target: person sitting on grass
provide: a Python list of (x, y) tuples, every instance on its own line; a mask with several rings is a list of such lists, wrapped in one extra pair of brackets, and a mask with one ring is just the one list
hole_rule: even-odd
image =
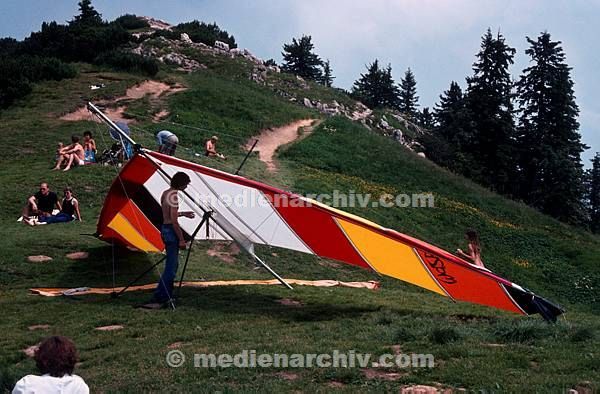
[(58, 195), (50, 190), (48, 183), (44, 182), (40, 184), (39, 191), (30, 196), (22, 212), (23, 222), (31, 225), (31, 217), (34, 216), (41, 218), (52, 215), (53, 208), (55, 207), (61, 211), (61, 206), (58, 200)]
[(78, 359), (77, 351), (73, 342), (68, 338), (61, 336), (52, 336), (45, 339), (39, 346), (34, 357), (38, 370), (43, 375), (28, 375), (20, 379), (15, 385), (11, 394), (41, 393), (84, 394), (89, 394), (89, 388), (85, 382), (80, 376), (73, 374), (74, 369)]
[(95, 157), (96, 151), (96, 144), (94, 140), (90, 131), (85, 131), (83, 135), (84, 135), (84, 163), (95, 163), (96, 161)]
[(49, 216), (44, 216), (40, 218), (36, 221), (30, 220), (27, 224), (34, 225), (40, 225), (56, 223), (62, 223), (69, 222), (75, 219), (82, 221), (82, 218), (80, 213), (78, 200), (73, 196), (72, 188), (68, 187), (64, 189), (64, 197), (62, 201), (62, 208), (58, 214)]
[(60, 170), (61, 166), (65, 163), (65, 167), (63, 171), (67, 171), (74, 165), (84, 165), (85, 152), (83, 146), (79, 142), (80, 140), (78, 136), (74, 135), (71, 138), (72, 144), (64, 148), (59, 151), (60, 155), (59, 159), (58, 159), (54, 170)]
[(475, 265), (479, 267), (487, 270), (487, 268), (485, 267), (481, 258), (481, 246), (477, 232), (473, 230), (467, 230), (465, 233), (465, 237), (468, 241), (468, 246), (469, 252), (467, 253), (463, 252), (461, 249), (457, 249), (457, 254), (468, 259)]
[(223, 159), (227, 158), (222, 154), (216, 151), (216, 144), (218, 141), (218, 137), (215, 135), (208, 140), (207, 141), (205, 145), (205, 156), (210, 157), (217, 157)]

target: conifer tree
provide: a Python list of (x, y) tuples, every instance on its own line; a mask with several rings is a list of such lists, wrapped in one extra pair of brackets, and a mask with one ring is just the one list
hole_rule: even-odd
[(328, 87), (331, 87), (334, 79), (331, 68), (329, 59), (327, 59), (323, 64), (323, 72), (322, 81), (321, 79), (322, 84)]
[(471, 170), (473, 160), (470, 148), (472, 143), (473, 133), (470, 123), (470, 118), (466, 105), (466, 99), (458, 83), (452, 81), (448, 90), (440, 96), (440, 100), (434, 109), (435, 126), (431, 132), (427, 134), (423, 142), (431, 159), (440, 165), (467, 176), (472, 176)]
[(469, 148), (475, 161), (470, 171), (473, 178), (483, 184), (491, 187), (501, 193), (511, 194), (516, 171), (515, 158), (515, 135), (513, 113), (512, 95), (511, 91), (513, 85), (509, 71), (509, 67), (513, 62), (515, 49), (507, 45), (503, 36), (499, 32), (495, 38), (489, 29), (482, 38), (481, 48), (473, 65), (473, 75), (467, 78), (467, 107), (474, 130), (473, 141)]
[(581, 154), (586, 147), (581, 141), (577, 118), (579, 111), (575, 99), (570, 72), (571, 68), (565, 63), (565, 55), (559, 41), (552, 41), (549, 33), (544, 32), (535, 40), (526, 37), (530, 47), (525, 51), (531, 58), (531, 65), (524, 70), (517, 85), (518, 99), (521, 108), (518, 129), (520, 180), (520, 195), (526, 202), (563, 221), (580, 224), (583, 220), (582, 198), (583, 192), (582, 180), (583, 174)]
[(419, 120), (419, 125), (424, 128), (429, 130), (434, 128), (435, 123), (434, 116), (432, 112), (430, 111), (429, 107), (425, 107), (419, 114), (418, 118)]
[(314, 47), (311, 36), (303, 36), (298, 40), (294, 37), (291, 44), (284, 44), (282, 54), (284, 62), (282, 66), (282, 70), (313, 81), (320, 81), (322, 77), (322, 70), (321, 72), (322, 61), (317, 54), (313, 53)]
[(403, 113), (409, 117), (415, 119), (418, 115), (417, 109), (418, 105), (418, 101), (419, 97), (417, 96), (416, 83), (415, 77), (413, 73), (409, 67), (404, 76), (401, 80), (400, 86), (399, 97), (398, 109)]
[(395, 83), (392, 76), (392, 69), (390, 64), (386, 69), (380, 68), (377, 58), (374, 62), (367, 66), (367, 73), (361, 75), (359, 79), (355, 81), (352, 90), (352, 96), (366, 105), (371, 108), (396, 108), (398, 101), (398, 88)]
[(71, 25), (82, 26), (99, 26), (103, 24), (103, 21), (100, 13), (97, 12), (91, 3), (91, 0), (82, 0), (78, 3), (80, 14), (74, 17), (73, 21), (70, 22)]
[(600, 233), (600, 154), (598, 151), (592, 161), (592, 168), (589, 174), (589, 192), (588, 196), (589, 200), (589, 212), (590, 228), (593, 233)]

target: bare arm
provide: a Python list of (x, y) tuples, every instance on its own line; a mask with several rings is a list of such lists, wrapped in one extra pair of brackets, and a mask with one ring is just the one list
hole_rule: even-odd
[(185, 248), (185, 240), (183, 236), (183, 233), (179, 225), (178, 220), (179, 215), (178, 210), (178, 204), (174, 204), (169, 207), (170, 217), (171, 222), (173, 226), (175, 232), (179, 240), (179, 247), (181, 248)]
[(82, 217), (81, 216), (78, 201), (79, 200), (73, 199), (73, 203), (77, 219), (80, 221), (82, 221)]
[(58, 210), (61, 211), (62, 209), (62, 207), (59, 199), (57, 199), (56, 204), (55, 204)]
[(216, 146), (209, 141), (209, 142), (206, 143), (206, 151), (209, 153), (217, 155), (215, 154), (217, 154), (216, 150)]
[(457, 254), (459, 254), (461, 256), (472, 260), (473, 258), (473, 256), (464, 252), (461, 249), (457, 249)]

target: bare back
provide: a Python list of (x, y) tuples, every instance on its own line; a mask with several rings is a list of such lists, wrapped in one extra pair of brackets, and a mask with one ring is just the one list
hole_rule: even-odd
[[(178, 197), (177, 190), (169, 188), (162, 193), (161, 200), (161, 206), (163, 218), (163, 224), (173, 224), (172, 217), (177, 217), (177, 212), (179, 207), (178, 202)], [(174, 214), (173, 216), (173, 210), (175, 210)]]

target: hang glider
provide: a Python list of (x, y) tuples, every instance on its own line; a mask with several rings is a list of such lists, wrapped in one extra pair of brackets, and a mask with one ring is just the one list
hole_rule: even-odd
[[(283, 280), (255, 255), (253, 245), (258, 244), (288, 249), (339, 261), (366, 269), (416, 285), (451, 299), (485, 305), (524, 315), (539, 313), (546, 319), (554, 321), (565, 310), (551, 302), (489, 271), (479, 268), (440, 248), (354, 215), (330, 207), (313, 200), (255, 181), (180, 159), (144, 149), (138, 146), (136, 154), (123, 168), (108, 192), (97, 226), (97, 234), (100, 239), (146, 252), (160, 253), (164, 249), (159, 230), (162, 218), (159, 202), (162, 192), (169, 187), (169, 180), (177, 172), (182, 171), (189, 175), (191, 182), (180, 202), (180, 209), (196, 211), (195, 219), (181, 218), (182, 231), (198, 240), (233, 240), (262, 264), (284, 284)], [(208, 211), (211, 216), (202, 229), (198, 230)]]

